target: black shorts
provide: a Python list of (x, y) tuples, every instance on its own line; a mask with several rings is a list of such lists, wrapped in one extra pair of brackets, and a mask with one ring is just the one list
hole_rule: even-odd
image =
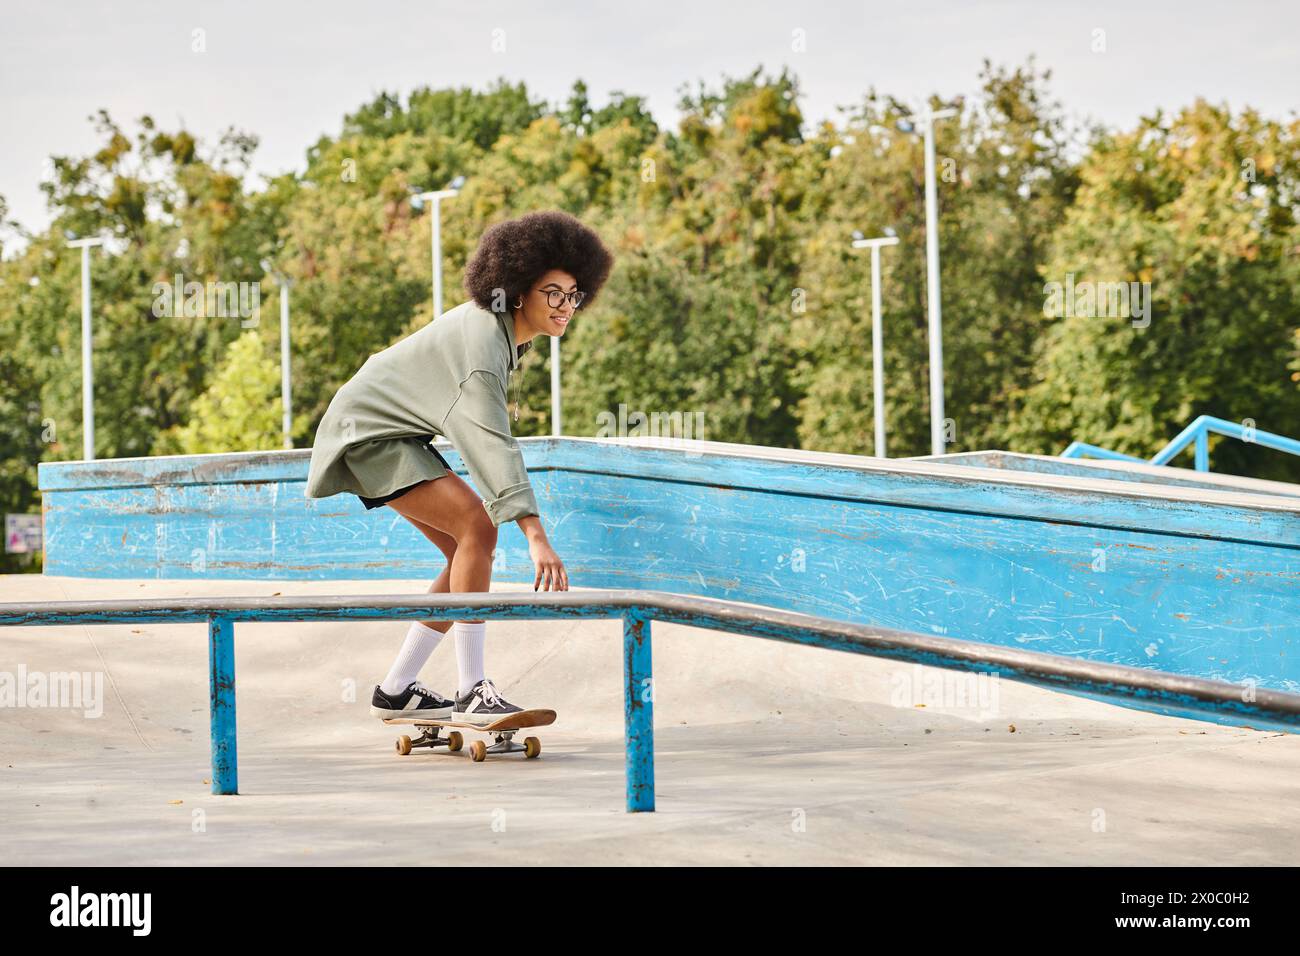
[[(384, 506), (388, 502), (404, 495), (425, 482), (421, 481), (404, 487), (381, 497), (369, 497), (357, 495), (367, 510)], [(423, 442), (420, 446), (430, 452), (449, 472), (453, 471), (450, 465), (445, 459), (432, 445)]]

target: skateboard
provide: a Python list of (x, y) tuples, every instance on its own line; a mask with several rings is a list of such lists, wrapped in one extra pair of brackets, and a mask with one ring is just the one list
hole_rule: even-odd
[[(420, 736), (414, 739), (404, 734), (396, 739), (396, 754), (403, 756), (418, 748), (434, 749), (445, 746), (449, 752), (459, 752), (465, 743), (459, 729), (466, 729), (492, 736), (495, 742), (488, 746), (481, 739), (470, 742), (469, 754), (473, 762), (483, 762), (488, 755), (522, 752), (528, 760), (541, 754), (541, 742), (537, 737), (529, 736), (521, 746), (513, 741), (514, 734), (520, 729), (550, 725), (556, 720), (556, 711), (547, 709), (529, 709), (505, 716), (489, 724), (482, 725), (448, 719), (390, 718), (382, 720), (386, 724), (410, 724), (420, 729)], [(445, 737), (440, 734), (443, 728), (450, 729)]]

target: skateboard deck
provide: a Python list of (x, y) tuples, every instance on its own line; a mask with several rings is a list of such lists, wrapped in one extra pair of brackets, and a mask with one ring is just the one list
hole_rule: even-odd
[[(526, 737), (523, 747), (513, 741), (514, 734), (520, 729), (550, 725), (556, 720), (556, 711), (547, 709), (529, 709), (505, 716), (489, 724), (483, 725), (450, 719), (390, 718), (382, 720), (386, 724), (409, 724), (419, 729), (420, 735), (414, 739), (407, 735), (399, 736), (395, 744), (398, 755), (404, 756), (419, 748), (437, 749), (444, 746), (448, 752), (459, 752), (465, 744), (461, 729), (487, 734), (495, 739), (490, 746), (478, 739), (470, 743), (469, 751), (472, 761), (479, 762), (485, 760), (487, 755), (521, 752), (530, 760), (541, 754), (541, 743), (537, 737)], [(448, 729), (446, 736), (441, 735), (444, 729)]]

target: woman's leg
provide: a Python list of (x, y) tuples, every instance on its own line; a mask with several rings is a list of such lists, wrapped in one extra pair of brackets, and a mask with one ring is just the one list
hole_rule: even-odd
[[(465, 481), (453, 473), (437, 479), (424, 482), (404, 495), (386, 504), (410, 521), (450, 558), (447, 570), (449, 593), (490, 591), (493, 554), (497, 544), (498, 534), (479, 497)], [(430, 591), (441, 591), (436, 580)], [(446, 622), (428, 622), (429, 626)]]
[[(387, 503), (409, 520), (446, 553), (447, 538), (453, 543), (448, 566), (431, 587), (431, 591), (442, 590), (445, 578), (447, 593), (490, 591), (493, 554), (497, 543), (497, 529), (488, 516), (477, 494), (459, 476), (451, 475), (425, 482), (403, 496)], [(485, 676), (483, 664), (486, 624), (483, 618), (458, 622), (455, 631), (458, 671), (458, 696), (463, 697)], [(428, 627), (443, 624), (438, 630), (446, 631), (446, 622), (426, 622)]]
[[(395, 695), (406, 689), (417, 678), (420, 671), (452, 625), (453, 621), (417, 621), (410, 624), (404, 640), (387, 674), (380, 684), (380, 689), (386, 694)], [(446, 593), (449, 588), (450, 564), (454, 556), (456, 543), (451, 536), (420, 522), (408, 519), (436, 546), (447, 556), (448, 564), (430, 586), (429, 593)]]
[[(450, 589), (451, 566), (456, 552), (457, 542), (452, 536), (418, 520), (408, 517), (407, 519), (432, 543), (446, 556), (448, 564), (429, 586), (428, 593), (448, 593)], [(425, 626), (439, 631), (445, 634), (451, 627), (454, 621), (421, 621)]]

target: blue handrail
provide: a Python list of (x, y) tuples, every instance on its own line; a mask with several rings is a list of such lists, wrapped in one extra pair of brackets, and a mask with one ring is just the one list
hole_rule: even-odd
[(654, 811), (654, 681), (652, 672), (651, 621), (661, 621), (956, 670), (1002, 676), (1012, 680), (1175, 715), (1296, 732), (1300, 727), (1300, 694), (1116, 664), (846, 622), (772, 608), (652, 590), (593, 590), (539, 594), (523, 592), (342, 596), (328, 598), (244, 597), (0, 604), (0, 626), (119, 624), (148, 622), (203, 623), (208, 627), (212, 793), (229, 796), (239, 793), (236, 727), (235, 624), (247, 622), (294, 622), (358, 620), (623, 618), (626, 811)]
[[(1195, 470), (1209, 472), (1208, 436), (1211, 432), (1238, 439), (1245, 442), (1300, 456), (1300, 441), (1257, 429), (1252, 424), (1232, 422), (1208, 415), (1200, 415), (1150, 460), (1151, 465), (1168, 465), (1189, 445), (1194, 444)], [(1070, 444), (1060, 457), (1065, 458), (1093, 457), (1101, 459), (1140, 462), (1144, 459), (1076, 441)]]

